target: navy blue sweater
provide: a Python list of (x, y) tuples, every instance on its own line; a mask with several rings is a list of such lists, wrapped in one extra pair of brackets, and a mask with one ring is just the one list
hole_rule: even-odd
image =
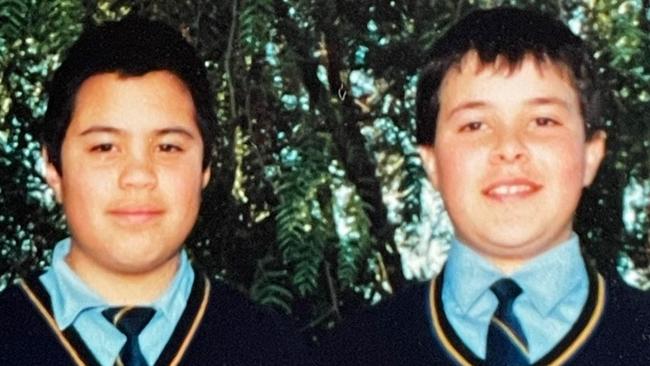
[[(320, 353), (322, 365), (480, 365), (484, 362), (471, 352), (458, 337), (444, 315), (441, 300), (442, 274), (433, 281), (412, 286), (389, 300), (369, 309), (337, 328), (323, 343)], [(553, 350), (535, 364), (540, 365), (596, 365), (609, 366), (620, 365), (633, 366), (650, 365), (650, 294), (630, 288), (618, 280), (606, 281), (599, 275), (591, 272), (588, 300), (579, 318), (568, 333)]]
[[(291, 330), (286, 320), (270, 310), (252, 303), (239, 293), (222, 283), (209, 281), (206, 276), (196, 276), (186, 308), (156, 365), (309, 365), (305, 344)], [(97, 365), (97, 361), (72, 326), (62, 332), (57, 329), (50, 307), (49, 295), (38, 279), (34, 277), (9, 288), (0, 295), (0, 365), (46, 365), (50, 366), (65, 365)]]

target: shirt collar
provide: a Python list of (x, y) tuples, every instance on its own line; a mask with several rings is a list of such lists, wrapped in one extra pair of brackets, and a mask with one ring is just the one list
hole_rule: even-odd
[[(588, 281), (585, 264), (581, 254), (577, 235), (573, 234), (569, 239), (528, 262), (510, 276), (521, 286), (524, 293), (539, 313), (545, 316), (564, 298), (571, 293), (573, 289), (583, 281)], [(472, 249), (455, 238), (451, 246), (445, 268), (443, 290), (447, 289), (463, 313), (467, 313), (471, 308), (496, 280), (504, 276), (501, 271)]]
[(63, 330), (72, 324), (80, 313), (84, 310), (90, 308), (105, 305), (104, 300), (84, 283), (72, 270), (65, 261), (65, 259), (70, 250), (71, 244), (70, 238), (66, 238), (56, 244), (52, 256), (52, 263), (50, 269), (41, 275), (40, 279), (47, 288), (50, 295), (53, 314), (59, 328)]
[[(71, 243), (70, 237), (57, 243), (53, 251), (51, 267), (39, 278), (48, 290), (50, 295), (53, 314), (58, 326), (62, 330), (70, 326), (81, 312), (92, 308), (109, 306), (105, 300), (84, 283), (69, 266), (65, 259), (70, 251)], [(183, 310), (185, 306), (179, 306), (178, 302), (182, 302), (188, 297), (194, 277), (194, 273), (187, 257), (186, 250), (182, 250), (179, 257), (179, 268), (168, 288), (159, 298), (150, 305), (168, 319), (174, 319), (178, 312)]]
[(444, 270), (444, 276), (443, 291), (448, 292), (459, 307), (462, 313), (467, 313), (489, 287), (502, 276), (499, 270), (488, 261), (468, 246), (454, 238), (451, 245), (447, 261)]
[(179, 268), (168, 288), (159, 298), (150, 305), (157, 311), (161, 313), (167, 320), (171, 321), (175, 319), (179, 319), (191, 291), (195, 275), (185, 250), (182, 250), (179, 257)]
[(572, 293), (574, 289), (582, 283), (588, 282), (588, 276), (585, 263), (581, 253), (578, 237), (574, 232), (568, 240), (538, 256), (513, 273), (511, 277), (518, 283), (533, 305), (541, 315), (546, 316), (565, 298)]

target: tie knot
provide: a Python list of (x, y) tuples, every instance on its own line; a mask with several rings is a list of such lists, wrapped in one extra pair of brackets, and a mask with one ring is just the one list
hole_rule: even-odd
[(154, 309), (147, 307), (131, 307), (128, 306), (124, 307), (115, 307), (106, 309), (102, 313), (114, 326), (129, 338), (133, 337), (137, 337), (144, 328), (149, 322), (155, 313)]
[(513, 280), (509, 278), (502, 278), (494, 283), (490, 288), (492, 292), (497, 296), (500, 306), (506, 306), (512, 303), (522, 292), (522, 290), (518, 284)]

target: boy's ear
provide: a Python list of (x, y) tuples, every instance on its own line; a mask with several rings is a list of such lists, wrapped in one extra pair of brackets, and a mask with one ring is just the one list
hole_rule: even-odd
[(42, 158), (44, 162), (44, 175), (47, 183), (53, 190), (55, 194), (55, 197), (58, 203), (62, 203), (63, 199), (61, 183), (61, 176), (56, 168), (50, 160), (47, 150), (44, 146), (41, 151)]
[(583, 186), (586, 187), (590, 185), (593, 181), (600, 165), (605, 155), (606, 140), (607, 136), (605, 132), (601, 130), (594, 133), (585, 143), (585, 169), (583, 182)]
[(434, 145), (419, 145), (418, 149), (422, 162), (423, 167), (430, 181), (436, 190), (438, 189), (438, 183), (437, 168), (434, 149)]
[(207, 185), (210, 179), (211, 175), (211, 168), (209, 165), (208, 167), (204, 169), (202, 177), (202, 189), (204, 189)]

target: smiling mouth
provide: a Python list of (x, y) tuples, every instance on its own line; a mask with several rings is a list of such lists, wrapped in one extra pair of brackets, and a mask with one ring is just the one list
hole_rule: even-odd
[(121, 209), (109, 210), (108, 213), (119, 220), (124, 221), (128, 223), (137, 224), (146, 223), (154, 220), (161, 216), (165, 212), (161, 209), (154, 209), (145, 208), (141, 209)]
[(498, 200), (514, 199), (519, 198), (524, 198), (538, 192), (543, 186), (532, 181), (519, 179), (518, 180), (503, 182), (492, 184), (485, 188), (482, 192), (487, 197)]

